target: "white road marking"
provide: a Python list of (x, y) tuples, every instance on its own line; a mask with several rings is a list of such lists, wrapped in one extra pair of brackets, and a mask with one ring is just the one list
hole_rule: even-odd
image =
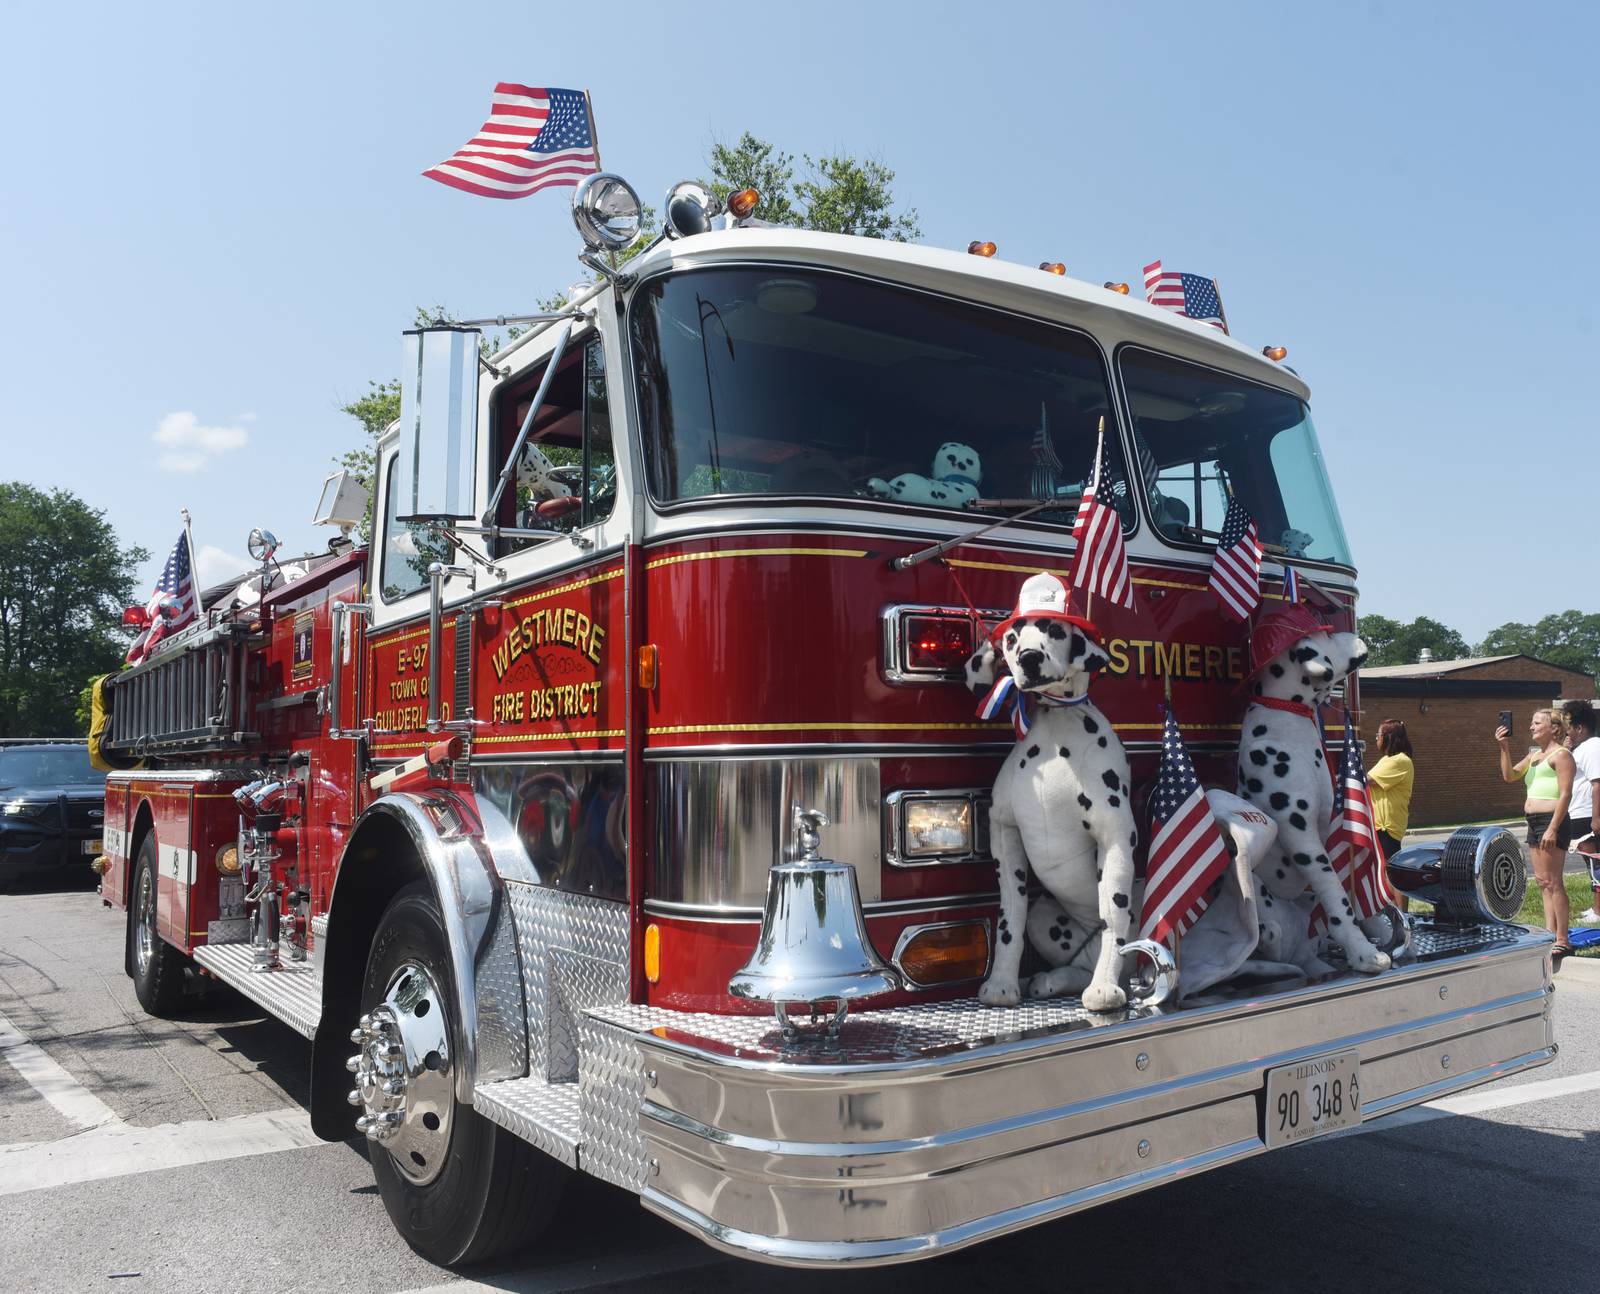
[(213, 1121), (198, 1121), (143, 1128), (120, 1123), (49, 1143), (26, 1143), (0, 1148), (0, 1196), (208, 1162), (309, 1147), (324, 1144), (312, 1133), (305, 1110), (284, 1109)]
[(600, 1260), (583, 1260), (542, 1270), (511, 1273), (496, 1277), (493, 1285), (470, 1280), (459, 1280), (408, 1290), (403, 1294), (552, 1294), (596, 1288), (609, 1288), (621, 1282), (662, 1274), (730, 1264), (738, 1260), (690, 1238), (665, 1249), (622, 1255)]
[(1479, 1089), (1398, 1112), (1363, 1126), (1359, 1131), (1377, 1131), (1406, 1124), (1426, 1122), (1448, 1117), (1472, 1115), (1588, 1091), (1600, 1090), (1600, 1070), (1502, 1088)]
[(118, 1115), (39, 1048), (30, 1042), (4, 1015), (0, 1015), (0, 1055), (46, 1100), (67, 1118), (85, 1130), (122, 1122)]

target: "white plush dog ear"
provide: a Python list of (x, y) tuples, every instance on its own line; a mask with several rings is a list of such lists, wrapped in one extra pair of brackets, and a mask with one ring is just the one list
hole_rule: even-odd
[(1110, 663), (1108, 655), (1100, 643), (1080, 629), (1075, 628), (1071, 631), (1081, 642), (1081, 651), (1077, 642), (1072, 645), (1072, 663), (1076, 664), (1089, 673), (1095, 673), (1106, 668)]
[(976, 695), (982, 696), (988, 693), (996, 680), (998, 655), (991, 639), (985, 638), (979, 649), (968, 658), (965, 667), (965, 684)]

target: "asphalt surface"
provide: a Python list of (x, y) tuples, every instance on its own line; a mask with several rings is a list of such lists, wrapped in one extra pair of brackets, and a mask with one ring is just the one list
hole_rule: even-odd
[(1331, 1291), (1429, 1286), (1503, 1294), (1508, 1289), (1593, 1287), (1600, 1254), (1594, 1211), (1600, 1140), (1600, 962), (1568, 962), (1557, 979), (1556, 1024), (1561, 1053), (1552, 1065), (1362, 1130), (1234, 1165), (1020, 1234), (910, 1267), (821, 1274), (766, 1267), (724, 1257), (645, 1213), (629, 1195), (579, 1178), (544, 1240), (517, 1261), (457, 1276), (417, 1258), (394, 1233), (373, 1184), (363, 1142), (327, 1145), (310, 1138), (303, 1109), (309, 1044), (226, 989), (215, 989), (172, 1022), (144, 1017), (122, 970), (123, 917), (102, 907), (88, 876), (79, 885), (32, 885), (0, 896), (0, 1291), (334, 1291), (529, 1291), (630, 1288), (703, 1293), (707, 1286), (768, 1291), (902, 1288), (914, 1282), (925, 1290), (1120, 1288)]

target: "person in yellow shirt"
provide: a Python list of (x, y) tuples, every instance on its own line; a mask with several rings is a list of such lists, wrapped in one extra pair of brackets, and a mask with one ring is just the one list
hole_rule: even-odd
[(1381, 757), (1368, 773), (1375, 828), (1386, 860), (1396, 852), (1407, 829), (1414, 779), (1412, 748), (1404, 723), (1391, 719), (1383, 722), (1377, 730), (1377, 744)]

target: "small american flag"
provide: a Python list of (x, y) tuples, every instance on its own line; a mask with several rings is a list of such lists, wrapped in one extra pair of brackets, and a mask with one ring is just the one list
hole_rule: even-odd
[(1292, 605), (1297, 604), (1300, 600), (1301, 594), (1299, 577), (1294, 567), (1285, 565), (1283, 583), (1283, 598), (1286, 603)]
[(1214, 554), (1209, 584), (1227, 610), (1240, 620), (1247, 620), (1261, 601), (1260, 578), (1261, 549), (1255, 520), (1234, 497), (1230, 499), (1218, 545)]
[(1187, 273), (1163, 271), (1162, 261), (1158, 260), (1144, 267), (1144, 274), (1147, 302), (1170, 309), (1181, 315), (1212, 325), (1227, 334), (1228, 330), (1216, 282), (1203, 276)]
[[(1334, 789), (1334, 811), (1328, 840), (1329, 858), (1342, 885), (1351, 896), (1357, 917), (1365, 920), (1378, 914), (1390, 901), (1383, 872), (1384, 862), (1376, 836), (1367, 780), (1354, 724), (1347, 709), (1345, 713), (1345, 746), (1338, 779)], [(1312, 918), (1312, 933), (1318, 933), (1327, 928), (1326, 915), (1319, 906)]]
[(532, 88), (513, 83), (499, 83), (495, 88), (490, 117), (478, 133), (448, 159), (423, 172), (423, 176), (480, 196), (506, 199), (521, 198), (548, 186), (577, 185), (581, 177), (599, 170), (586, 95), (577, 90)]
[(1105, 472), (1104, 422), (1102, 418), (1092, 478), (1082, 497), (1074, 520), (1073, 533), (1077, 548), (1073, 561), (1072, 581), (1074, 586), (1100, 595), (1130, 611), (1134, 605), (1133, 590), (1121, 528), (1121, 517), (1115, 508), (1098, 496), (1104, 480), (1108, 494), (1111, 486)]
[(126, 657), (127, 664), (136, 664), (146, 658), (158, 642), (192, 622), (197, 616), (197, 602), (192, 575), (192, 563), (188, 533), (184, 530), (169, 557), (146, 607), (151, 623), (135, 640)]
[(1139, 937), (1164, 942), (1192, 927), (1208, 905), (1208, 890), (1229, 866), (1229, 853), (1202, 790), (1170, 706), (1165, 718), (1162, 756), (1158, 778), (1152, 793), (1153, 830)]

